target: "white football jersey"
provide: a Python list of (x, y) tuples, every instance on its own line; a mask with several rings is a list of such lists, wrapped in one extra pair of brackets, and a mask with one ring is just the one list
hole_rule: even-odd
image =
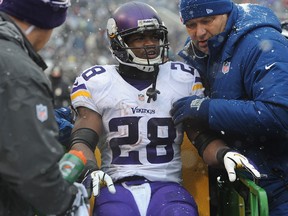
[(73, 107), (76, 108), (82, 106), (86, 107), (100, 114), (102, 117), (104, 128), (104, 140), (98, 144), (101, 154), (101, 169), (112, 177), (113, 181), (130, 176), (143, 176), (152, 181), (166, 181), (181, 182), (181, 167), (180, 149), (183, 138), (183, 132), (180, 127), (175, 126), (169, 113), (173, 103), (179, 99), (190, 95), (194, 95), (204, 96), (203, 87), (200, 81), (200, 77), (197, 71), (191, 67), (181, 62), (168, 62), (159, 66), (159, 73), (157, 78), (156, 89), (160, 91), (156, 101), (147, 102), (146, 92), (152, 85), (140, 91), (125, 81), (118, 73), (115, 65), (103, 66), (96, 65), (83, 72), (76, 80), (73, 86), (71, 97)]

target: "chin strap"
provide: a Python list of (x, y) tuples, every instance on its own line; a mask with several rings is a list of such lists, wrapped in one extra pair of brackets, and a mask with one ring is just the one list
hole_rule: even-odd
[(154, 67), (153, 77), (152, 88), (149, 88), (146, 93), (146, 94), (148, 97), (147, 103), (150, 103), (151, 99), (153, 99), (153, 101), (156, 101), (157, 97), (157, 94), (160, 94), (160, 91), (156, 89), (156, 84), (157, 78), (159, 71), (159, 65), (157, 64), (155, 64)]

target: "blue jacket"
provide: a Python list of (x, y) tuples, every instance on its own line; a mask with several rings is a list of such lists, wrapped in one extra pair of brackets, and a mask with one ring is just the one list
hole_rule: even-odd
[[(238, 5), (234, 4), (233, 9), (229, 16), (224, 32), (211, 38), (208, 42), (210, 53), (206, 58), (196, 58), (191, 49), (190, 38), (186, 43), (186, 47), (178, 54), (188, 63), (198, 69), (205, 87), (205, 92), (211, 99), (209, 110), (209, 124), (211, 129), (222, 132), (223, 138), (229, 146), (234, 147), (254, 161), (261, 173), (268, 174), (268, 179), (260, 182), (261, 186), (265, 187), (270, 197), (271, 206), (275, 205), (274, 198), (280, 197), (277, 202), (288, 202), (288, 191), (275, 195), (277, 186), (270, 184), (275, 175), (278, 181), (283, 177), (288, 182), (288, 132), (288, 40), (281, 35), (281, 26), (278, 19), (270, 9), (257, 5), (248, 4)], [(285, 190), (282, 184), (281, 189)]]

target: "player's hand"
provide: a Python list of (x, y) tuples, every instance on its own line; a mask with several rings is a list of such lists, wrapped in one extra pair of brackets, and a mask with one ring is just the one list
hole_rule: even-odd
[(246, 157), (239, 153), (235, 151), (228, 151), (224, 156), (223, 160), (225, 168), (227, 172), (230, 182), (234, 182), (236, 179), (236, 174), (235, 169), (243, 169), (243, 168), (249, 172), (253, 175), (253, 177), (258, 179), (262, 177), (261, 176), (259, 172), (254, 166)]
[(172, 116), (173, 121), (175, 125), (185, 121), (190, 120), (192, 120), (188, 123), (194, 126), (205, 127), (209, 127), (208, 116), (209, 118), (209, 105), (210, 99), (206, 98), (202, 98), (198, 96), (194, 95), (194, 96), (185, 97), (173, 103), (173, 107), (170, 112)]
[(96, 198), (100, 193), (100, 188), (103, 186), (107, 186), (108, 189), (110, 193), (114, 194), (116, 191), (114, 184), (110, 176), (102, 171), (101, 170), (97, 170), (92, 172), (85, 177), (82, 182), (85, 186), (88, 192), (88, 195), (90, 198), (93, 191), (93, 194)]
[(84, 185), (75, 182), (73, 185), (75, 186), (77, 190), (75, 198), (72, 205), (66, 212), (64, 215), (71, 216), (89, 216), (90, 208), (88, 196), (87, 192), (84, 186)]

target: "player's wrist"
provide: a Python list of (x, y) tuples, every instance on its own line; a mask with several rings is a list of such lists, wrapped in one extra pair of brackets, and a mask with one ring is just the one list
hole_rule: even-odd
[(203, 157), (203, 154), (207, 146), (213, 141), (217, 139), (219, 139), (217, 133), (214, 132), (210, 130), (205, 130), (198, 133), (198, 134), (193, 141), (193, 143), (196, 148), (197, 149), (200, 156)]
[(91, 160), (87, 160), (87, 162), (83, 171), (77, 181), (78, 182), (82, 182), (85, 177), (89, 175), (93, 172), (99, 170), (99, 168), (97, 164), (93, 161)]
[(219, 164), (224, 165), (224, 158), (227, 153), (231, 151), (232, 151), (232, 149), (228, 147), (224, 147), (220, 149), (219, 149), (216, 154), (216, 158)]

